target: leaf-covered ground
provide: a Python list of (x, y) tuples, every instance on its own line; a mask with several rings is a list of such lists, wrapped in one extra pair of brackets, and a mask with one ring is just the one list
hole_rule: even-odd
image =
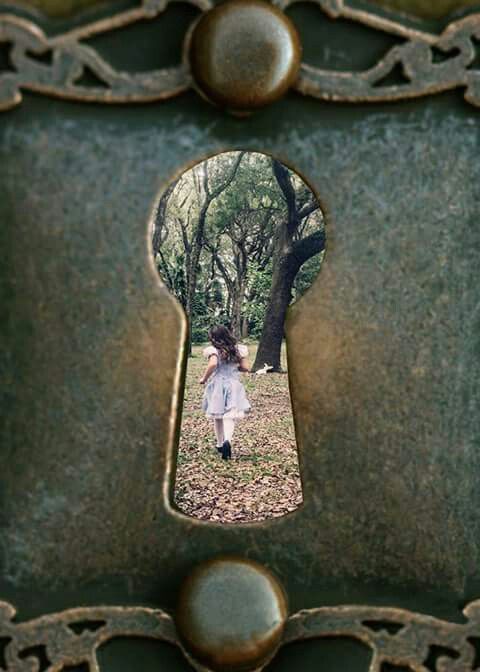
[[(216, 443), (212, 421), (205, 416), (201, 409), (203, 387), (198, 382), (207, 363), (202, 356), (203, 346), (194, 346), (193, 355), (188, 362), (187, 376), (175, 488), (175, 500), (178, 507), (187, 514), (197, 518), (221, 522), (240, 522), (257, 521), (280, 516), (297, 508), (302, 500), (297, 454), (287, 375), (272, 373), (264, 375), (241, 374), (253, 410), (246, 418), (237, 422), (232, 444), (232, 460), (224, 461), (216, 450)], [(257, 345), (249, 344), (249, 361), (253, 363)], [(286, 370), (285, 350), (282, 352), (282, 366)]]

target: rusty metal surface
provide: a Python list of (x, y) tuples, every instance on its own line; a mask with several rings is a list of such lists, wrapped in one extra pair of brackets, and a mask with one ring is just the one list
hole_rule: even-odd
[[(269, 21), (279, 21), (280, 14), (273, 7), (271, 14), (260, 12), (266, 21), (253, 17), (256, 32), (248, 28), (250, 38), (235, 47), (239, 58), (227, 54), (235, 40), (230, 36), (225, 41), (221, 34), (230, 24), (222, 23), (219, 36), (215, 26), (239, 6), (237, 2), (214, 9), (210, 0), (192, 0), (191, 4), (208, 13), (200, 23), (200, 31), (193, 31), (192, 42), (186, 38), (183, 61), (175, 66), (139, 73), (117, 70), (89, 44), (92, 38), (136, 23), (155, 19), (167, 9), (169, 3), (162, 0), (143, 0), (140, 7), (89, 23), (50, 38), (35, 22), (8, 13), (0, 14), (0, 41), (11, 45), (9, 52), (10, 68), (0, 76), (0, 111), (21, 104), (23, 90), (74, 100), (113, 103), (149, 102), (168, 99), (188, 90), (194, 82), (211, 100), (234, 109), (252, 109), (276, 100), (291, 86), (303, 94), (326, 101), (367, 102), (394, 101), (435, 94), (452, 89), (464, 89), (465, 101), (480, 107), (479, 73), (476, 67), (480, 22), (478, 13), (450, 23), (440, 35), (404, 23), (349, 4), (344, 0), (314, 0), (325, 14), (333, 20), (349, 20), (407, 41), (387, 50), (374, 66), (359, 72), (334, 68), (325, 70), (303, 62), (297, 77), (300, 48), (294, 31), (286, 17), (274, 56), (267, 38)], [(252, 77), (250, 60), (258, 48), (266, 49), (264, 63), (260, 53), (254, 73), (259, 79)], [(273, 4), (285, 10), (297, 0), (277, 0)], [(232, 64), (226, 69), (209, 56), (214, 43), (219, 62)], [(87, 85), (81, 79), (87, 73), (94, 73), (95, 81)], [(291, 58), (286, 69), (283, 55), (291, 53)], [(240, 27), (243, 22), (235, 18), (235, 25)], [(242, 83), (241, 78), (246, 72), (248, 78)], [(267, 26), (267, 34), (260, 26)]]

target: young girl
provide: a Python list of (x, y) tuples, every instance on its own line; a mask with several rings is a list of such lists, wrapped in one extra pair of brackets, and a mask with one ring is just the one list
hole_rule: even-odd
[(214, 422), (214, 428), (217, 440), (217, 450), (222, 453), (222, 458), (226, 460), (231, 458), (231, 441), (233, 434), (236, 420), (243, 417), (250, 409), (250, 405), (246, 395), (244, 387), (240, 381), (239, 371), (248, 372), (249, 368), (247, 359), (248, 349), (245, 345), (237, 344), (236, 340), (228, 329), (223, 326), (216, 326), (210, 329), (208, 336), (212, 345), (204, 349), (203, 354), (208, 360), (207, 368), (199, 382), (203, 384), (207, 383), (204, 393), (203, 402), (203, 409), (208, 417), (212, 418)]

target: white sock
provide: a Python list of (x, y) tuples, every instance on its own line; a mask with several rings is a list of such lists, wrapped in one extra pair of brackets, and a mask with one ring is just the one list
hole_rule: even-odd
[(234, 432), (235, 426), (235, 420), (231, 418), (224, 418), (223, 421), (223, 431), (225, 439), (226, 440), (231, 441)]
[(214, 419), (214, 429), (217, 440), (217, 446), (220, 447), (223, 445), (224, 441), (224, 423), (223, 419)]

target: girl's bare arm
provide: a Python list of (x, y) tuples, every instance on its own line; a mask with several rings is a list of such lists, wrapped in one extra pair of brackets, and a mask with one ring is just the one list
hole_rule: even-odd
[(203, 375), (201, 379), (199, 380), (200, 384), (205, 384), (217, 366), (217, 362), (218, 360), (216, 355), (211, 355), (209, 358), (207, 366)]

